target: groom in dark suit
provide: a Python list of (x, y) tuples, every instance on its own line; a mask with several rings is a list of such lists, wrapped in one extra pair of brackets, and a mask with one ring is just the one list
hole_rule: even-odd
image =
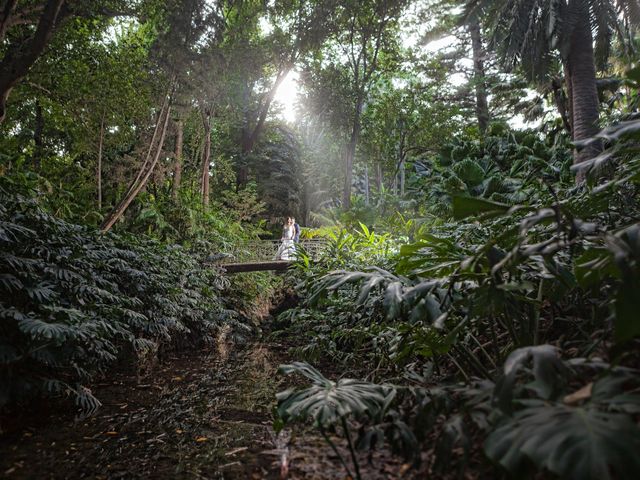
[(294, 240), (293, 238), (294, 243), (299, 243), (301, 229), (299, 225), (296, 221), (295, 218), (292, 217), (292, 219), (294, 223)]

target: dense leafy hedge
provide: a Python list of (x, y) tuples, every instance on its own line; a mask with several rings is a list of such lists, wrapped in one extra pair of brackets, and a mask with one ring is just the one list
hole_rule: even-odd
[(33, 201), (0, 192), (0, 407), (40, 394), (75, 395), (79, 406), (86, 410), (94, 409), (99, 403), (82, 384), (118, 359), (142, 361), (162, 349), (211, 341), (218, 328), (227, 323), (237, 323), (230, 312), (224, 308), (219, 296), (227, 281), (213, 270), (201, 268), (199, 260), (180, 247), (166, 245), (144, 238), (113, 234), (101, 235), (95, 230), (65, 222), (46, 213)]

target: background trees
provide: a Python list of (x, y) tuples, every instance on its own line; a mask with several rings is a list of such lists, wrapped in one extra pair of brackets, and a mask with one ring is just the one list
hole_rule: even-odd
[[(554, 2), (504, 1), (483, 0), (469, 2), (470, 13), (468, 17), (472, 19), (484, 11), (493, 35), (493, 42), (507, 71), (519, 64), (530, 81), (547, 82), (558, 62), (563, 70), (568, 112), (567, 117), (573, 140), (579, 141), (591, 138), (599, 131), (598, 121), (600, 108), (596, 82), (596, 66), (600, 71), (606, 68), (614, 35), (625, 46), (630, 38), (629, 29), (640, 21), (638, 4), (636, 0), (608, 1), (604, 2), (596, 1), (570, 0)], [(591, 142), (586, 146), (579, 148), (575, 156), (575, 164), (594, 156), (599, 150), (598, 142)], [(584, 177), (579, 173), (576, 180), (581, 181)]]
[[(108, 226), (122, 200), (133, 208), (121, 221), (137, 223), (142, 212), (158, 226), (187, 205), (205, 216), (242, 203), (276, 205), (269, 189), (279, 190), (302, 170), (315, 179), (302, 188), (292, 188), (291, 209), (311, 220), (341, 216), (332, 206), (348, 210), (352, 199), (367, 209), (386, 201), (392, 210), (405, 201), (404, 208), (417, 208), (406, 194), (423, 188), (428, 176), (452, 137), (463, 133), (476, 142), (509, 124), (521, 128), (525, 122), (539, 122), (542, 131), (561, 136), (563, 127), (575, 141), (590, 137), (597, 129), (594, 115), (601, 107), (609, 119), (621, 115), (624, 87), (618, 77), (629, 57), (635, 2), (585, 2), (534, 2), (532, 22), (523, 22), (528, 2), (469, 1), (466, 13), (453, 1), (304, 2), (283, 0), (265, 6), (262, 2), (179, 0), (168, 2), (114, 0), (100, 5), (79, 1), (64, 1), (41, 50), (13, 84), (9, 107), (15, 112), (2, 122), (5, 169), (27, 171), (53, 204), (57, 213)], [(5, 38), (1, 55), (7, 66), (33, 42), (41, 19), (53, 2), (3, 2), (2, 32)], [(298, 124), (284, 128), (274, 103), (279, 87), (296, 77), (299, 90)], [(571, 49), (590, 42), (573, 40), (571, 35), (585, 34), (585, 21), (594, 27), (593, 61), (603, 78), (590, 74), (589, 95), (582, 93), (585, 62), (573, 60)], [(270, 170), (292, 155), (299, 158), (290, 174), (269, 178)], [(579, 160), (594, 147), (581, 147), (575, 158)], [(165, 116), (163, 106), (170, 95), (171, 113)], [(166, 117), (167, 124), (164, 142), (158, 143)], [(143, 202), (126, 196), (143, 195)], [(147, 201), (156, 206), (151, 216)]]

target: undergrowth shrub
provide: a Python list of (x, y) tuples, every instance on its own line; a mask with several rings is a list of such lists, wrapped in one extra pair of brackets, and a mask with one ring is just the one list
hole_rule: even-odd
[(39, 395), (74, 395), (78, 404), (85, 412), (95, 409), (100, 404), (83, 385), (118, 359), (133, 361), (153, 351), (210, 343), (220, 327), (229, 324), (241, 330), (245, 328), (223, 304), (219, 295), (229, 281), (211, 269), (202, 268), (200, 260), (179, 246), (168, 246), (150, 239), (110, 233), (103, 235), (92, 229), (65, 222), (46, 213), (33, 201), (0, 192), (0, 394), (0, 408)]
[[(562, 478), (635, 478), (640, 472), (635, 452), (640, 444), (640, 375), (638, 351), (640, 327), (636, 313), (640, 310), (640, 208), (638, 186), (640, 182), (640, 120), (605, 129), (600, 135), (610, 147), (601, 155), (576, 167), (587, 171), (587, 184), (577, 187), (543, 177), (527, 180), (527, 199), (483, 197), (467, 187), (478, 182), (480, 170), (465, 163), (458, 173), (467, 180), (466, 191), (449, 194), (450, 214), (457, 222), (435, 221), (430, 232), (426, 223), (382, 265), (354, 252), (344, 264), (334, 250), (319, 264), (299, 265), (302, 305), (280, 316), (287, 333), (301, 340), (294, 354), (310, 362), (338, 364), (371, 381), (331, 381), (304, 363), (284, 368), (286, 372), (297, 371), (311, 381), (312, 386), (279, 394), (281, 421), (314, 420), (316, 427), (342, 435), (349, 445), (369, 449), (386, 442), (409, 459), (420, 462), (419, 454), (430, 448), (430, 474), (453, 462), (461, 477), (471, 461), (494, 465), (514, 479), (549, 472)], [(463, 152), (460, 148), (451, 160), (463, 161)], [(355, 443), (350, 430), (359, 432)], [(470, 451), (480, 443), (483, 451)]]

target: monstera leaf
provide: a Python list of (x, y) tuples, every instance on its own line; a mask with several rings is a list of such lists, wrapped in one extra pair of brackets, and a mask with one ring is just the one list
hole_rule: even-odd
[(455, 219), (463, 219), (467, 217), (482, 214), (484, 218), (488, 218), (491, 216), (498, 216), (507, 213), (511, 207), (511, 206), (507, 204), (494, 202), (486, 199), (455, 195), (453, 197), (453, 211)]
[(606, 480), (612, 478), (611, 471), (616, 472), (613, 478), (633, 480), (640, 477), (640, 431), (631, 417), (624, 414), (610, 413), (582, 407), (575, 408), (560, 404), (549, 405), (541, 400), (529, 400), (529, 407), (519, 411), (503, 423), (488, 436), (484, 446), (486, 455), (501, 465), (516, 478), (522, 478), (531, 462), (539, 468), (552, 472), (564, 479), (587, 480)]
[(289, 365), (282, 365), (279, 371), (286, 374), (295, 373), (301, 374), (311, 381), (311, 386), (301, 390), (289, 389), (277, 394), (279, 416), (287, 423), (292, 421), (312, 419), (316, 425), (323, 427), (332, 426), (342, 419), (350, 415), (360, 416), (365, 415), (376, 416), (389, 405), (395, 394), (395, 390), (385, 386), (373, 384), (352, 379), (342, 379), (335, 382), (328, 379), (312, 366), (302, 362), (296, 362)]
[(525, 390), (533, 392), (540, 398), (547, 400), (557, 398), (562, 391), (566, 381), (568, 370), (560, 358), (556, 347), (549, 345), (539, 345), (519, 348), (513, 351), (506, 360), (503, 367), (504, 375), (497, 383), (494, 393), (494, 398), (498, 407), (504, 412), (511, 412), (514, 406), (513, 401), (521, 392), (521, 387), (517, 381), (519, 372), (528, 372), (532, 379), (524, 385)]

